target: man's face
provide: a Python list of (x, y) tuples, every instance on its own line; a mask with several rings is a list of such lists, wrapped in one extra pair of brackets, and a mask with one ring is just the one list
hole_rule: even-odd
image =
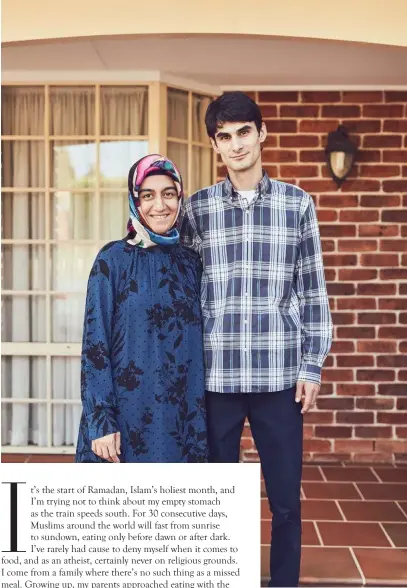
[(264, 122), (259, 133), (254, 122), (226, 122), (223, 126), (218, 128), (215, 135), (215, 140), (211, 139), (212, 145), (216, 152), (220, 155), (223, 162), (229, 170), (239, 172), (247, 170), (253, 167), (261, 157), (261, 145), (265, 140), (267, 133)]

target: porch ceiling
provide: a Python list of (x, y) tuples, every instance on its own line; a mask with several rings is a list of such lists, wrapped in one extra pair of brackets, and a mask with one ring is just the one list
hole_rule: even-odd
[(134, 38), (111, 38), (30, 43), (3, 47), (2, 54), (3, 79), (7, 79), (7, 73), (38, 71), (51, 72), (99, 72), (104, 80), (112, 73), (122, 72), (155, 71), (220, 88), (231, 86), (304, 86), (314, 85), (349, 86), (407, 85), (407, 48), (339, 41), (328, 41), (311, 39), (214, 35), (178, 36), (165, 36), (138, 36)]

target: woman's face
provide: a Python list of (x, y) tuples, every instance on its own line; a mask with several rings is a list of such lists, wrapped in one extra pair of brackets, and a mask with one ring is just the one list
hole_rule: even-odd
[(140, 208), (142, 215), (148, 224), (152, 231), (158, 234), (164, 234), (170, 230), (175, 223), (178, 211), (179, 200), (177, 191), (174, 183), (172, 179), (165, 175), (153, 175), (146, 178), (143, 182), (138, 193), (140, 201)]

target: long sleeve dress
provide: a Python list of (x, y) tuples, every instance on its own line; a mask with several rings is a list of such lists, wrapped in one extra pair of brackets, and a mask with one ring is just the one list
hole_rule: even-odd
[(92, 453), (91, 441), (120, 430), (121, 436), (121, 462), (207, 462), (207, 447), (204, 393), (204, 374), (201, 315), (199, 298), (200, 262), (196, 253), (179, 245), (143, 249), (121, 240), (107, 244), (98, 254), (89, 277), (85, 312), (81, 369), (81, 395), (83, 407), (76, 453), (76, 462), (107, 462)]

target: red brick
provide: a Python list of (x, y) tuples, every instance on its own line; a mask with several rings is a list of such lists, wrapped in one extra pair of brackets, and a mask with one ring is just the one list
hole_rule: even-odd
[(363, 107), (363, 117), (367, 117), (390, 118), (397, 118), (403, 115), (403, 105), (367, 105)]
[(373, 251), (377, 250), (377, 241), (373, 240), (338, 240), (338, 249), (341, 253), (341, 251), (355, 251), (353, 252), (362, 251)]
[(380, 424), (406, 424), (407, 421), (406, 418), (407, 415), (402, 413), (396, 412), (377, 412), (377, 422)]
[(356, 437), (377, 439), (382, 438), (390, 438), (392, 435), (392, 428), (389, 426), (359, 426), (361, 427), (355, 426), (355, 435)]
[(374, 339), (375, 335), (375, 327), (338, 327), (337, 334), (338, 338), (347, 339)]
[(278, 168), (276, 165), (272, 165), (265, 163), (263, 166), (267, 172), (270, 177), (272, 177), (276, 178), (278, 175)]
[(373, 280), (377, 278), (377, 270), (369, 269), (339, 269), (339, 280), (352, 281), (364, 281)]
[[(398, 192), (406, 192), (407, 190), (407, 180), (387, 180), (383, 181), (383, 191), (387, 193)], [(407, 211), (403, 211), (405, 212), (404, 218), (406, 218), (407, 220)], [(401, 222), (406, 222), (406, 220), (402, 221), (398, 221)]]
[(266, 140), (264, 144), (264, 148), (272, 148), (277, 147), (277, 136), (275, 135), (269, 135), (271, 134), (267, 135)]
[(315, 436), (318, 437), (334, 439), (337, 438), (350, 438), (352, 435), (352, 427), (341, 426), (337, 426), (333, 425), (334, 426), (315, 426)]
[(337, 211), (333, 210), (322, 209), (317, 212), (317, 217), (319, 222), (325, 222), (325, 223), (329, 222), (333, 222), (337, 220), (338, 216), (338, 215)]
[(387, 150), (389, 151), (384, 151), (383, 156), (383, 161), (386, 162), (396, 162), (403, 163), (407, 162), (407, 150)]
[(349, 396), (353, 397), (366, 396), (375, 396), (375, 384), (363, 384), (357, 383), (348, 384), (338, 383), (336, 387), (336, 391), (338, 396)]
[[(403, 166), (403, 174), (402, 172), (403, 177), (407, 177), (407, 166)], [(405, 202), (407, 200), (407, 196), (404, 196), (404, 200)], [(404, 201), (403, 204), (404, 206), (406, 205)]]
[(349, 424), (373, 424), (374, 421), (374, 417), (373, 413), (365, 412), (337, 412), (336, 418), (336, 422), (340, 424), (344, 423)]
[(303, 91), (301, 94), (301, 101), (304, 103), (322, 103), (326, 102), (328, 103), (341, 102), (341, 96), (340, 92), (334, 91)]
[(332, 269), (325, 269), (325, 279), (327, 282), (331, 282), (336, 280), (336, 270)]
[(398, 380), (401, 382), (407, 382), (407, 370), (399, 370), (398, 375)]
[(379, 384), (378, 388), (378, 392), (380, 395), (397, 396), (407, 396), (407, 385), (401, 383), (397, 384)]
[(404, 240), (381, 240), (380, 243), (380, 249), (383, 251), (407, 251), (407, 240), (403, 239)]
[(319, 206), (324, 207), (332, 207), (343, 208), (354, 207), (358, 206), (358, 196), (354, 195), (338, 195), (319, 195)]
[(374, 363), (373, 356), (355, 355), (345, 355), (343, 356), (336, 356), (336, 360), (338, 368), (345, 367), (373, 367)]
[(407, 237), (407, 226), (402, 226), (401, 229), (401, 236), (403, 237)]
[(286, 102), (298, 102), (299, 98), (299, 92), (283, 91), (260, 91), (258, 95), (258, 103), (271, 102), (281, 103)]
[(373, 370), (366, 370), (360, 369), (362, 370), (357, 370), (357, 380), (359, 381), (390, 382), (395, 381), (395, 370), (387, 370), (383, 369), (381, 370), (377, 369)]
[(380, 181), (376, 180), (352, 179), (345, 182), (342, 186), (342, 190), (345, 192), (376, 192), (380, 190)]
[(335, 451), (346, 451), (362, 453), (373, 452), (373, 441), (359, 440), (343, 440), (337, 439), (339, 440), (335, 440)]
[(381, 355), (377, 357), (377, 363), (378, 367), (407, 367), (407, 355)]
[[(356, 133), (379, 133), (381, 130), (381, 120), (364, 120), (358, 119), (360, 120), (350, 120), (346, 121), (346, 127), (351, 134)], [(357, 155), (359, 161), (359, 152)]]
[(407, 412), (407, 398), (398, 398), (397, 401), (397, 410), (406, 410)]
[(407, 331), (405, 327), (389, 327), (385, 326), (379, 328), (379, 338), (395, 338), (393, 339), (403, 338), (403, 339), (407, 338)]
[(280, 116), (288, 118), (305, 118), (309, 117), (313, 118), (319, 116), (319, 105), (306, 105), (308, 106), (300, 105), (282, 105), (280, 108)]
[(312, 424), (329, 424), (333, 423), (333, 412), (327, 412), (313, 411), (308, 413), (305, 413), (304, 418), (304, 422)]
[(390, 410), (394, 408), (394, 399), (390, 398), (356, 398), (356, 408), (360, 409), (369, 410)]
[(321, 163), (325, 162), (325, 155), (323, 151), (315, 150), (308, 150), (306, 151), (301, 151), (300, 154), (300, 161), (303, 162), (308, 162)]
[(407, 293), (407, 284), (399, 284), (399, 294), (402, 295), (406, 295)]
[(405, 120), (385, 120), (384, 122), (383, 131), (385, 132), (406, 133), (407, 131), (407, 119), (403, 119)]
[(373, 341), (357, 341), (357, 351), (360, 353), (395, 353), (397, 348), (396, 346), (396, 342), (392, 341), (384, 341), (377, 340)]
[[(391, 135), (393, 134), (385, 135), (381, 135), (368, 135), (364, 136), (363, 141), (363, 147), (366, 148), (372, 147), (370, 148), (400, 148), (402, 145), (402, 139), (401, 135)], [(384, 159), (385, 162), (389, 160)]]
[(359, 225), (358, 230), (359, 228), (359, 236), (368, 237), (366, 236), (373, 237), (373, 236), (380, 237), (390, 237), (399, 235), (399, 230), (398, 226), (378, 225)]
[(383, 284), (363, 283), (365, 284), (357, 284), (357, 294), (365, 296), (366, 295), (372, 296), (389, 295), (395, 295), (396, 291), (396, 285), (387, 283)]
[(374, 222), (379, 220), (379, 212), (375, 210), (357, 210), (359, 211), (351, 210), (340, 210), (340, 222)]
[(354, 406), (354, 398), (349, 397), (347, 398), (324, 398), (318, 397), (317, 402), (318, 409), (323, 410), (328, 410), (332, 411), (337, 410), (353, 410)]
[(376, 254), (362, 253), (361, 256), (361, 266), (378, 267), (393, 267), (398, 265), (398, 254)]
[(319, 395), (318, 397), (322, 396), (331, 395), (333, 394), (333, 384), (323, 382), (320, 389)]
[(340, 120), (334, 119), (320, 119), (318, 120), (304, 120), (300, 121), (299, 131), (303, 133), (311, 132), (312, 133), (322, 133), (326, 134), (337, 129)]
[(399, 176), (400, 174), (400, 166), (394, 165), (362, 165), (359, 169), (359, 175), (363, 177), (374, 177), (379, 178)]
[(359, 151), (357, 155), (357, 162), (371, 163), (380, 162), (381, 160), (381, 152), (379, 151), (367, 150), (363, 151)]
[(360, 106), (356, 105), (339, 105), (331, 106), (324, 105), (322, 108), (322, 117), (331, 118), (359, 117), (361, 114), (361, 110)]
[[(399, 438), (407, 438), (407, 427), (396, 427), (396, 436)], [(405, 419), (404, 418), (404, 422), (406, 422), (406, 415), (404, 415)]]
[(327, 240), (323, 240), (321, 241), (322, 251), (325, 252), (331, 252), (335, 250), (335, 245), (334, 241)]
[(329, 287), (328, 292), (329, 296), (351, 296), (356, 293), (355, 292), (355, 284), (329, 284)]
[(376, 300), (373, 298), (367, 298), (355, 297), (353, 298), (341, 298), (337, 300), (337, 306), (338, 310), (349, 310), (370, 309), (376, 309)]
[[(305, 135), (295, 135), (293, 136), (280, 136), (279, 139), (280, 143), (280, 147), (296, 148), (317, 147), (319, 146), (319, 139), (317, 136)], [(320, 153), (319, 149), (316, 153)]]
[(324, 179), (322, 180), (306, 180), (301, 183), (303, 190), (310, 193), (336, 191), (336, 186), (333, 180), (328, 180)]
[(380, 279), (383, 280), (407, 280), (407, 269), (399, 268), (394, 268), (390, 269), (381, 269), (380, 272)]
[(358, 313), (358, 324), (396, 324), (396, 314), (392, 313), (385, 313), (380, 312), (376, 313)]
[(353, 341), (336, 341), (334, 340), (331, 347), (331, 353), (335, 354), (338, 353), (353, 353), (355, 349), (355, 345)]
[(407, 91), (386, 91), (385, 94), (385, 102), (403, 102), (407, 101)]
[(278, 116), (277, 106), (275, 105), (268, 105), (266, 106), (262, 106), (261, 109), (262, 117), (265, 119), (270, 118), (274, 118)]
[(304, 451), (316, 451), (320, 452), (329, 453), (331, 449), (331, 440), (325, 439), (304, 439), (303, 446)]
[[(348, 382), (354, 380), (353, 372), (352, 370), (323, 368), (322, 375), (322, 380), (329, 382)], [(352, 328), (350, 327), (342, 327), (345, 328)]]
[(356, 234), (356, 227), (353, 225), (320, 225), (320, 232), (322, 237), (354, 237)]
[[(396, 209), (392, 210), (386, 210), (382, 211), (382, 221), (385, 222), (403, 223), (407, 223), (407, 209), (405, 210), (401, 209)], [(407, 187), (407, 180), (406, 182), (405, 181)]]
[[(348, 325), (355, 324), (356, 320), (355, 318), (355, 314), (351, 313), (340, 313), (332, 312), (332, 316), (333, 324), (336, 325)], [(327, 365), (326, 362), (325, 365)]]
[(383, 91), (343, 91), (343, 102), (364, 103), (368, 103), (366, 102), (372, 103), (383, 102)]
[(314, 165), (280, 165), (280, 175), (282, 178), (295, 177), (301, 178), (308, 177), (318, 177), (318, 167)]
[(271, 120), (267, 121), (267, 129), (268, 133), (297, 133), (297, 120), (285, 120), (279, 119), (281, 120)]
[(275, 163), (278, 162), (295, 162), (297, 159), (297, 151), (287, 150), (263, 149), (262, 154), (262, 161), (265, 162)]
[(335, 266), (353, 266), (357, 265), (357, 256), (348, 254), (349, 255), (343, 254), (328, 254), (324, 256), (324, 264), (326, 267)]
[(402, 453), (407, 452), (407, 442), (403, 441), (395, 440), (386, 440), (378, 439), (375, 443), (375, 447), (377, 451), (384, 452), (398, 452)]
[[(392, 299), (387, 298), (385, 299), (379, 299), (379, 309), (388, 310), (406, 310), (407, 308), (407, 298), (396, 298)], [(395, 288), (395, 285), (393, 285), (393, 288)]]

